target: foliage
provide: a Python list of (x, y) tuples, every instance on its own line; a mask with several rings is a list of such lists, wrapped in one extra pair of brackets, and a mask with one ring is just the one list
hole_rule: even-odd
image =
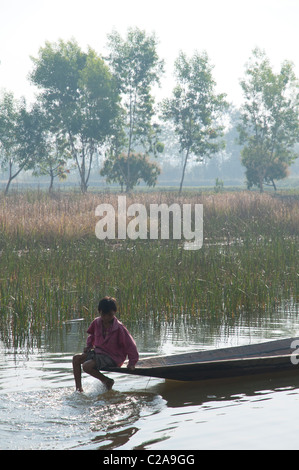
[[(108, 157), (114, 162), (120, 158), (124, 163), (123, 157), (118, 156), (125, 151), (127, 155), (126, 182), (126, 187), (132, 187), (131, 183), (136, 177), (129, 174), (134, 170), (131, 166), (131, 154), (137, 151), (156, 155), (163, 150), (163, 145), (158, 141), (159, 131), (159, 126), (152, 122), (154, 114), (154, 100), (151, 94), (151, 87), (159, 82), (163, 69), (163, 61), (159, 60), (156, 50), (157, 42), (155, 35), (148, 35), (143, 31), (136, 28), (128, 30), (126, 39), (124, 39), (115, 31), (109, 35), (109, 45), (110, 53), (108, 58), (122, 98), (123, 113), (122, 120), (123, 133), (119, 131), (113, 142), (113, 147)], [(104, 163), (108, 167), (109, 163)]]
[[(149, 157), (143, 154), (131, 153), (129, 157), (125, 154), (122, 154), (114, 158), (105, 159), (104, 165), (100, 173), (102, 176), (106, 176), (108, 182), (116, 182), (120, 184), (122, 189), (125, 186), (127, 192), (131, 190), (135, 186), (139, 184), (142, 179), (148, 186), (155, 186), (160, 170), (159, 166), (154, 162), (150, 161)], [(128, 162), (128, 158), (129, 160), (130, 171), (129, 180), (127, 174)]]
[[(163, 69), (163, 61), (159, 59), (157, 52), (158, 42), (154, 34), (150, 35), (137, 28), (130, 28), (124, 38), (114, 31), (108, 37), (109, 54), (104, 60), (90, 47), (85, 53), (75, 41), (46, 42), (34, 60), (30, 80), (40, 91), (34, 104), (29, 108), (24, 99), (16, 100), (12, 93), (5, 92), (0, 99), (0, 166), (8, 175), (6, 194), (11, 183), (22, 171), (31, 170), (34, 175), (50, 175), (50, 191), (55, 178), (65, 178), (70, 167), (76, 168), (79, 174), (82, 193), (87, 191), (93, 164), (105, 155), (103, 172), (109, 181), (116, 181), (129, 191), (142, 179), (150, 185), (155, 184), (159, 168), (150, 161), (150, 156), (156, 157), (165, 150), (161, 140), (166, 144), (166, 157), (170, 163), (179, 158), (182, 162), (181, 193), (187, 165), (191, 159), (202, 163), (198, 172), (207, 176), (223, 178), (225, 171), (230, 176), (243, 174), (245, 166), (248, 187), (258, 186), (262, 192), (265, 184), (276, 186), (275, 182), (289, 175), (289, 167), (299, 155), (298, 146), (299, 131), (298, 116), (299, 95), (298, 84), (292, 63), (284, 61), (278, 73), (274, 72), (265, 53), (258, 49), (254, 50), (241, 84), (245, 100), (242, 108), (231, 113), (231, 128), (226, 130), (227, 152), (222, 151), (225, 113), (228, 107), (224, 94), (216, 94), (213, 68), (206, 53), (195, 53), (190, 59), (182, 52), (175, 63), (176, 86), (170, 98), (163, 100), (161, 108), (165, 127), (163, 134), (152, 92), (154, 86), (159, 85)], [(235, 133), (238, 133), (238, 144), (244, 148), (235, 146)], [(240, 150), (243, 168), (240, 168)], [(212, 162), (206, 163), (214, 155)]]
[(287, 61), (283, 62), (279, 73), (274, 73), (264, 52), (256, 48), (247, 67), (245, 79), (241, 83), (245, 101), (241, 113), (241, 123), (238, 128), (239, 132), (239, 142), (244, 145), (242, 152), (242, 162), (246, 169), (248, 188), (256, 184), (262, 192), (264, 183), (271, 183), (275, 187), (274, 180), (286, 177), (288, 167), (298, 155), (294, 150), (294, 144), (298, 142), (299, 134), (298, 114), (299, 106), (298, 84), (293, 69), (293, 65)]
[(45, 154), (46, 150), (44, 131), (41, 124), (41, 111), (38, 105), (33, 105), (31, 109), (27, 109), (26, 103), (24, 99), (19, 101), (15, 100), (12, 93), (4, 93), (0, 105), (0, 145), (1, 167), (8, 171), (8, 179), (4, 194), (7, 194), (12, 180), (17, 177), (22, 170), (28, 170), (33, 169), (37, 161), (41, 160)]
[(179, 138), (181, 152), (185, 152), (185, 157), (180, 188), (181, 192), (187, 163), (190, 154), (194, 154), (199, 162), (205, 157), (210, 157), (219, 151), (224, 146), (223, 142), (219, 139), (223, 134), (223, 126), (219, 120), (227, 108), (227, 104), (225, 100), (225, 94), (215, 94), (215, 82), (212, 76), (212, 66), (210, 65), (208, 56), (205, 52), (201, 54), (196, 52), (189, 60), (184, 53), (181, 53), (175, 63), (175, 70), (177, 82), (177, 86), (173, 90), (172, 97), (164, 100), (162, 107), (163, 119), (173, 121), (175, 128), (175, 132)]
[(67, 166), (67, 160), (71, 157), (70, 153), (67, 148), (67, 142), (56, 135), (52, 135), (48, 132), (46, 143), (46, 152), (43, 158), (37, 163), (33, 172), (33, 176), (45, 175), (50, 176), (49, 192), (52, 192), (53, 190), (54, 179), (58, 177), (60, 181), (67, 179), (67, 175), (70, 171)]
[(75, 41), (64, 42), (61, 40), (57, 43), (46, 43), (45, 47), (41, 48), (37, 59), (33, 59), (34, 69), (31, 75), (31, 81), (41, 89), (40, 99), (49, 118), (51, 132), (55, 135), (63, 136), (67, 141), (69, 149), (79, 172), (82, 192), (86, 192), (88, 185), (93, 158), (114, 131), (114, 124), (120, 110), (119, 105), (119, 98), (115, 84), (108, 68), (100, 57), (91, 49), (86, 53), (81, 50)]

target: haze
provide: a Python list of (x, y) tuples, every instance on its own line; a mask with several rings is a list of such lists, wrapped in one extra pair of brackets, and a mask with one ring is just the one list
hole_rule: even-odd
[(236, 105), (240, 105), (241, 97), (239, 81), (243, 74), (245, 64), (255, 46), (264, 48), (274, 67), (278, 67), (283, 60), (288, 59), (295, 63), (297, 76), (299, 71), (298, 32), (299, 2), (295, 0), (253, 0), (249, 1), (231, 0), (212, 0), (208, 2), (200, 0), (187, 0), (183, 1), (163, 0), (140, 1), (134, 0), (113, 0), (106, 2), (91, 0), (80, 1), (76, 0), (1, 0), (0, 13), (1, 20), (0, 41), (0, 87), (14, 92), (16, 97), (25, 96), (29, 99), (33, 96), (34, 91), (27, 78), (32, 66), (30, 56), (36, 56), (39, 48), (47, 41), (56, 41), (60, 38), (67, 40), (73, 38), (84, 48), (89, 45), (101, 54), (105, 53), (107, 34), (115, 29), (124, 35), (130, 26), (145, 29), (148, 33), (155, 32), (160, 42), (158, 53), (166, 62), (166, 72), (159, 94), (162, 98), (169, 94), (173, 85), (172, 77), (173, 63), (181, 49), (190, 55), (196, 50), (206, 50), (215, 67), (214, 74), (219, 90), (228, 94), (228, 99)]

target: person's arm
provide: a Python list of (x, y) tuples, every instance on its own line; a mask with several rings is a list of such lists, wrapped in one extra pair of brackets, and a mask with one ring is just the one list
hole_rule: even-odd
[(139, 355), (136, 344), (134, 340), (128, 331), (127, 332), (126, 339), (127, 353), (129, 361), (127, 367), (128, 369), (133, 370), (135, 369), (135, 366), (139, 359)]
[(85, 347), (84, 352), (88, 352), (89, 350), (93, 348), (94, 340), (94, 322), (92, 322), (87, 331), (87, 332), (89, 335), (87, 338), (86, 345), (86, 349)]

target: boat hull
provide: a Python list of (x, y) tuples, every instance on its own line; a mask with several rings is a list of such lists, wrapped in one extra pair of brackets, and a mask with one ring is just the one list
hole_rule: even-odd
[(257, 358), (243, 359), (236, 359), (225, 361), (221, 361), (197, 363), (193, 363), (175, 366), (141, 368), (137, 368), (133, 371), (126, 370), (123, 368), (118, 368), (111, 370), (116, 372), (127, 373), (135, 375), (153, 377), (181, 381), (194, 381), (215, 379), (239, 377), (249, 375), (276, 373), (282, 371), (291, 370), (295, 371), (295, 368), (299, 372), (299, 368), (292, 364), (290, 356), (284, 356), (280, 357)]
[(252, 345), (241, 346), (216, 350), (204, 351), (168, 356), (161, 356), (141, 360), (132, 372), (125, 367), (109, 369), (112, 372), (116, 372), (181, 381), (194, 381), (216, 379), (239, 377), (243, 377), (249, 375), (266, 374), (270, 374), (287, 371), (299, 372), (298, 366), (293, 345), (295, 340), (299, 342), (299, 338), (290, 338), (285, 340), (281, 340)]

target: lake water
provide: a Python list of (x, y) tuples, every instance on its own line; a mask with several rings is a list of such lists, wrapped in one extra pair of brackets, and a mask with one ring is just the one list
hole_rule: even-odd
[[(84, 348), (87, 326), (83, 320), (68, 323), (56, 331), (45, 332), (38, 346), (20, 346), (13, 350), (0, 342), (1, 361), (0, 366), (0, 449), (20, 450), (25, 449), (57, 450), (61, 449), (140, 450), (259, 449), (298, 449), (299, 405), (299, 375), (290, 377), (281, 375), (273, 378), (238, 379), (207, 384), (196, 382), (181, 383), (121, 374), (110, 374), (115, 380), (114, 389), (108, 392), (94, 379), (83, 373), (84, 394), (75, 392), (72, 371), (72, 355)], [(145, 323), (133, 324), (129, 327), (136, 340), (142, 357), (154, 354), (168, 354), (253, 343), (295, 336), (299, 336), (299, 321), (295, 306), (285, 304), (279, 312), (265, 318), (239, 319), (235, 324), (225, 323), (212, 326), (190, 319), (183, 319), (172, 324)]]

